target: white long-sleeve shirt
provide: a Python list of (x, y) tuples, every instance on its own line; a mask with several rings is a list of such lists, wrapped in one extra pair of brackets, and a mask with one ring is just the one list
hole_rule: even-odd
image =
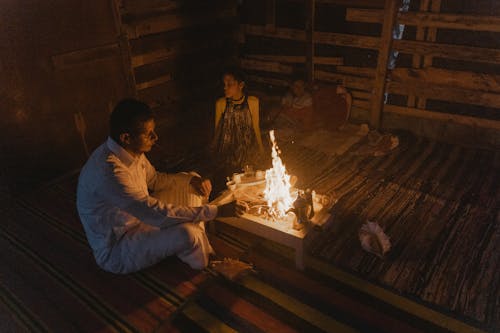
[(91, 247), (98, 263), (104, 262), (108, 256), (116, 241), (130, 228), (139, 223), (145, 223), (162, 228), (179, 223), (188, 222), (206, 221), (214, 219), (217, 214), (217, 207), (213, 205), (205, 205), (198, 207), (175, 206), (161, 201), (151, 196), (149, 190), (153, 191), (177, 187), (186, 188), (194, 175), (185, 173), (173, 174), (158, 173), (145, 156), (134, 157), (126, 151), (112, 139), (109, 139), (94, 151), (82, 169), (79, 178), (77, 192), (77, 209)]

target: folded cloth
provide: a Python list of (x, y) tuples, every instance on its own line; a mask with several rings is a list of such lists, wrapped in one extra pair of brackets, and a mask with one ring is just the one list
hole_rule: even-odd
[(234, 281), (254, 270), (252, 265), (241, 261), (237, 259), (228, 258), (224, 258), (223, 260), (216, 261), (212, 261), (209, 266), (213, 271), (228, 279), (229, 280)]

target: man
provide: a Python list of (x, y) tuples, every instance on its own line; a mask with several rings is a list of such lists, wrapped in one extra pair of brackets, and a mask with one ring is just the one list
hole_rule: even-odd
[[(203, 198), (207, 199), (211, 191), (211, 183), (192, 173), (167, 174), (156, 171), (144, 154), (150, 151), (158, 138), (155, 129), (154, 115), (148, 105), (133, 99), (126, 99), (117, 104), (110, 117), (110, 133), (108, 139), (92, 153), (80, 173), (77, 192), (77, 209), (97, 264), (103, 269), (115, 273), (127, 273), (136, 271), (152, 265), (171, 255), (175, 255), (194, 269), (201, 269), (206, 267), (213, 250), (206, 235), (203, 221), (211, 220), (218, 216), (231, 216), (242, 212), (243, 206), (233, 202), (220, 206), (201, 204)], [(176, 205), (166, 201), (178, 197), (185, 197), (176, 201), (198, 201), (196, 207)]]

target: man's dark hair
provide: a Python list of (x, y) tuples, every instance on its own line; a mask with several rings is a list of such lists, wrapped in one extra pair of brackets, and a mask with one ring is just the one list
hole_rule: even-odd
[(154, 119), (154, 113), (146, 103), (131, 98), (124, 99), (117, 103), (111, 114), (109, 123), (110, 131), (110, 137), (117, 142), (120, 142), (120, 134), (126, 133), (139, 134), (140, 131), (143, 124), (148, 121)]

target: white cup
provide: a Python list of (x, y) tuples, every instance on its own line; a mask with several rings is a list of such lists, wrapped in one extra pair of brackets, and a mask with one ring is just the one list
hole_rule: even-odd
[(241, 174), (237, 173), (233, 173), (233, 177), (232, 179), (235, 184), (236, 182), (236, 184), (241, 182)]

